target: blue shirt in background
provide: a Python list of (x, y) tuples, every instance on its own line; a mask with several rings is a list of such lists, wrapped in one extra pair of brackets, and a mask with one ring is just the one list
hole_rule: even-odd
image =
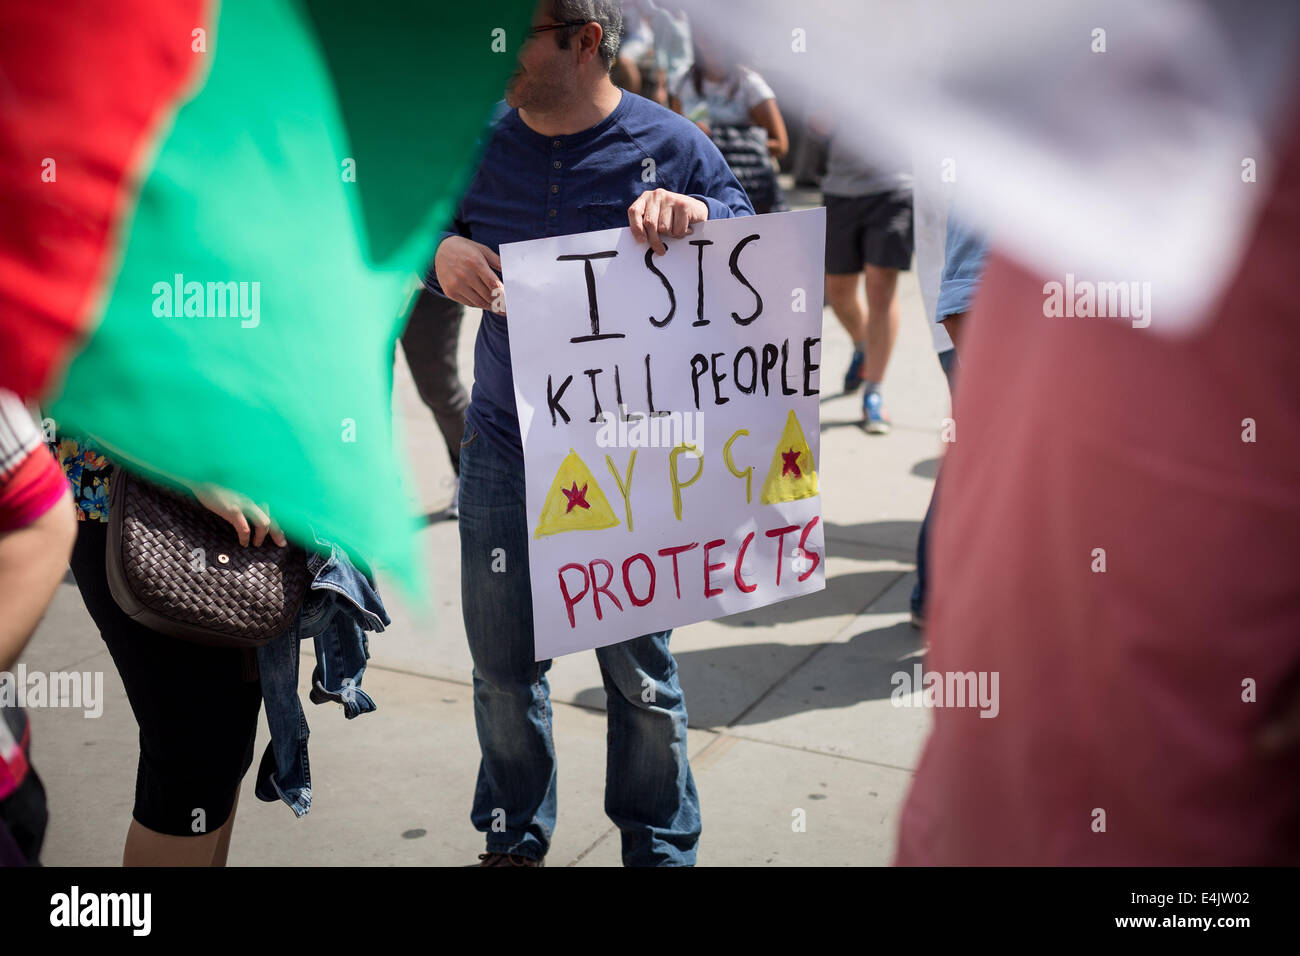
[[(600, 123), (580, 133), (547, 137), (529, 128), (512, 108), (496, 123), (476, 175), (463, 198), (455, 220), (455, 233), (498, 251), (504, 243), (628, 226), (627, 209), (643, 191), (660, 188), (698, 198), (709, 206), (709, 220), (754, 214), (750, 201), (713, 142), (695, 124), (645, 98), (624, 92), (618, 106)], [(475, 345), (474, 383), (466, 422), (508, 456), (522, 462), (523, 454), (513, 387), (506, 318), (485, 310)], [(645, 169), (654, 168), (653, 181), (642, 181)], [(431, 269), (428, 282), (441, 293)]]
[(936, 321), (941, 322), (949, 316), (969, 310), (983, 274), (989, 246), (984, 236), (972, 230), (950, 213), (948, 220), (944, 263), (936, 310)]

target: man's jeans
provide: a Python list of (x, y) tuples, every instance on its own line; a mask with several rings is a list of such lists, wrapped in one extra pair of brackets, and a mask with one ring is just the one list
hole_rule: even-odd
[[(524, 478), (522, 464), (508, 459), (470, 424), (461, 448), (460, 528), (462, 555), (462, 597), (465, 626), (474, 664), (474, 700), (481, 759), (471, 818), (474, 826), (487, 834), (486, 850), (540, 859), (546, 854), (555, 825), (557, 770), (547, 672), (551, 661), (535, 662)], [(669, 645), (669, 630), (596, 650), (607, 698), (607, 748), (605, 812), (621, 831), (625, 865), (693, 865), (701, 827), (698, 797), (687, 756), (687, 713)]]

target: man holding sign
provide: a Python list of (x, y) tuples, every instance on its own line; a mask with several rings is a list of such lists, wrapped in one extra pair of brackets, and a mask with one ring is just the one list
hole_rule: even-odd
[[(752, 214), (752, 207), (717, 149), (693, 124), (652, 102), (620, 90), (608, 79), (623, 25), (617, 0), (554, 0), (541, 3), (505, 97), (512, 108), (497, 124), (450, 233), (439, 243), (434, 262), (438, 285), (448, 297), (484, 311), (475, 350), (475, 378), (461, 455), (462, 594), (466, 632), (474, 662), (475, 714), (482, 756), (471, 820), (487, 837), (482, 866), (539, 865), (547, 852), (556, 817), (556, 764), (546, 672), (551, 661), (535, 661), (533, 606), (528, 563), (530, 528), (526, 506), (523, 447), (517, 414), (498, 248), (507, 243), (629, 225), (635, 239), (662, 256), (666, 238), (682, 238), (693, 223)], [(605, 811), (621, 830), (623, 859), (627, 865), (692, 865), (700, 832), (699, 802), (687, 755), (687, 715), (666, 629), (597, 649), (607, 696), (609, 732)], [(592, 505), (575, 486), (572, 501), (580, 514)]]

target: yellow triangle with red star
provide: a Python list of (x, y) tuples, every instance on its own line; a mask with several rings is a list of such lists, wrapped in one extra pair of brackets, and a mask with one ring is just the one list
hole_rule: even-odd
[(599, 530), (620, 525), (613, 510), (590, 470), (573, 448), (562, 462), (547, 494), (534, 535), (535, 538), (576, 530)]
[(783, 432), (774, 452), (771, 466), (761, 491), (761, 502), (767, 504), (797, 500), (818, 495), (818, 482), (812, 453), (793, 410), (790, 410)]

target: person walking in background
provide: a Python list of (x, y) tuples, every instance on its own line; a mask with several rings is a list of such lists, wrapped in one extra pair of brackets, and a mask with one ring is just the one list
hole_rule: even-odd
[(654, 4), (651, 22), (654, 33), (654, 62), (656, 71), (655, 84), (650, 97), (663, 106), (669, 106), (669, 89), (673, 88), (693, 65), (694, 47), (689, 19), (685, 11), (679, 7), (671, 8)]
[(459, 376), (457, 353), (464, 306), (430, 289), (427, 281), (416, 299), (400, 342), (419, 395), (434, 417), (446, 445), (454, 476), (454, 485), (450, 503), (443, 513), (446, 518), (459, 518), (460, 445), (464, 434), (466, 409), (470, 400)]
[[(923, 161), (914, 161), (913, 213), (916, 267), (924, 319), (947, 384), (951, 404), (952, 384), (951, 373), (955, 365), (956, 356), (951, 340), (942, 324), (936, 321), (937, 303), (942, 282), (948, 209), (948, 201), (939, 193), (940, 179), (926, 172), (931, 166)], [(932, 519), (938, 476), (937, 470), (930, 502), (918, 533), (916, 552), (916, 579), (911, 596), (911, 625), (919, 630), (924, 628), (924, 612), (928, 590), (927, 545), (928, 532)]]
[[(967, 226), (956, 216), (949, 214), (946, 221), (945, 250), (933, 321), (936, 348), (945, 343), (947, 347), (939, 351), (938, 356), (948, 384), (950, 398), (954, 392), (956, 371), (960, 363), (960, 354), (957, 345), (962, 333), (962, 324), (970, 309), (983, 272), (987, 255), (987, 244), (983, 237)], [(911, 623), (920, 630), (924, 627), (929, 579), (928, 539), (937, 506), (940, 477), (936, 476), (935, 487), (918, 535), (917, 554), (917, 580), (911, 596)]]
[(757, 214), (787, 209), (777, 178), (776, 163), (789, 149), (788, 133), (773, 91), (758, 73), (742, 65), (727, 63), (712, 46), (696, 42), (692, 64), (669, 89), (669, 105), (674, 111), (687, 117), (709, 135), (744, 188)]
[[(256, 673), (248, 674), (244, 649), (191, 643), (150, 629), (127, 616), (113, 598), (108, 582), (106, 558), (110, 496), (115, 467), (91, 439), (56, 436), (56, 451), (71, 490), (79, 525), (69, 564), (81, 597), (114, 662), (139, 729), (139, 748), (134, 803), (123, 854), (124, 866), (225, 866), (241, 782), (250, 767), (263, 695)], [(288, 543), (264, 510), (230, 492), (206, 488), (195, 492), (201, 505), (231, 523), (240, 545), (260, 545), (269, 535), (279, 547)]]
[[(831, 132), (826, 175), (821, 183), (827, 211), (826, 272), (827, 301), (854, 343), (854, 353), (844, 380), (844, 391), (852, 393), (865, 383), (862, 424), (869, 434), (888, 434), (891, 424), (883, 404), (883, 382), (897, 336), (901, 313), (897, 295), (898, 273), (909, 270), (913, 252), (912, 174), (900, 163), (897, 168), (880, 169), (861, 160), (840, 131)], [(858, 292), (860, 282), (865, 286), (866, 309)]]
[(684, 9), (663, 7), (652, 0), (622, 0), (624, 32), (611, 76), (615, 85), (648, 98), (663, 106), (669, 106), (669, 90), (692, 65), (693, 49), (689, 19)]
[(623, 20), (623, 32), (611, 74), (612, 82), (621, 88), (636, 94), (654, 98), (647, 90), (654, 82), (654, 52), (655, 38), (652, 20), (654, 13), (653, 0), (621, 0), (620, 4)]
[(1216, 294), (1195, 334), (1173, 335), (1123, 317), (1046, 318), (1044, 285), (1061, 279), (994, 253), (982, 273), (973, 312), (952, 331), (961, 358), (960, 435), (944, 465), (944, 498), (934, 530), (933, 558), (939, 584), (929, 617), (928, 671), (943, 674), (981, 673), (997, 678), (997, 718), (971, 707), (935, 707), (932, 727), (900, 816), (897, 862), (906, 865), (1045, 866), (1293, 866), (1300, 861), (1300, 558), (1300, 400), (1300, 319), (1292, 275), (1300, 254), (1300, 88), (1295, 89), (1271, 185), (1228, 284)]
[(968, 226), (957, 216), (949, 215), (945, 245), (945, 261), (935, 319), (942, 324), (960, 358), (960, 351), (965, 335), (966, 320), (985, 270), (988, 253), (987, 241), (983, 236)]

